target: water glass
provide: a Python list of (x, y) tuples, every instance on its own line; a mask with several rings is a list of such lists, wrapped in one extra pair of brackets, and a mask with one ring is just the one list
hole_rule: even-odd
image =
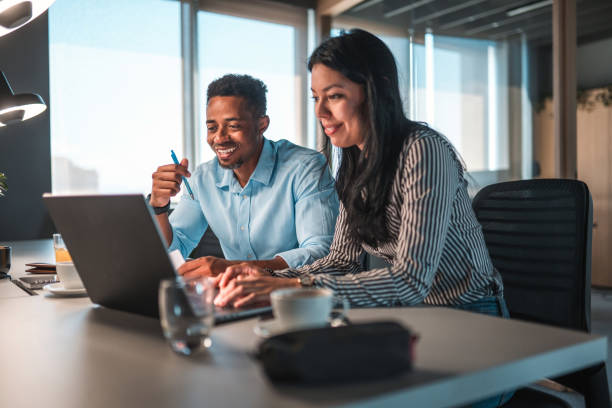
[(164, 335), (175, 352), (186, 355), (191, 355), (197, 351), (211, 346), (210, 332), (214, 323), (214, 287), (212, 279), (208, 277), (202, 277), (186, 280), (179, 277), (173, 279), (161, 280), (159, 288), (159, 302), (160, 320)]

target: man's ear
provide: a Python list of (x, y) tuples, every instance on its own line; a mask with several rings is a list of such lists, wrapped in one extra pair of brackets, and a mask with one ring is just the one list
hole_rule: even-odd
[(262, 135), (267, 129), (269, 125), (270, 121), (269, 116), (266, 115), (261, 117), (258, 120), (258, 130), (260, 135)]

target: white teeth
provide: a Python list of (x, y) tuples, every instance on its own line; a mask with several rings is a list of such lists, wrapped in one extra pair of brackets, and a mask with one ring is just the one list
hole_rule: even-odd
[(233, 152), (238, 148), (235, 147), (230, 149), (226, 149), (222, 150), (223, 149), (217, 149), (217, 152), (223, 155), (229, 154)]

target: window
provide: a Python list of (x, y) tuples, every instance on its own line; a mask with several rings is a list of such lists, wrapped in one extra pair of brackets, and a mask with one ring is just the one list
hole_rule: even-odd
[(179, 156), (183, 153), (182, 128), (180, 29), (180, 3), (161, 0), (108, 0), (104, 1), (84, 0), (57, 0), (49, 12), (52, 184), (54, 193), (125, 193), (129, 192), (146, 193), (151, 189), (151, 173), (160, 165), (170, 163), (170, 150), (174, 149)]
[(228, 73), (247, 74), (263, 81), (267, 87), (267, 112), (270, 119), (270, 126), (264, 135), (270, 140), (286, 139), (296, 144), (307, 145), (306, 116), (306, 107), (308, 94), (306, 90), (306, 10), (276, 4), (266, 7), (267, 3), (254, 1), (250, 6), (242, 4), (237, 9), (231, 7), (238, 3), (230, 2), (213, 2), (207, 1), (207, 9), (198, 12), (198, 45), (201, 105), (202, 113), (200, 117), (200, 161), (206, 161), (213, 158), (214, 154), (206, 142), (205, 120), (206, 90), (210, 82)]
[[(506, 171), (510, 167), (508, 109), (508, 55), (506, 43), (484, 40), (442, 36), (427, 32), (416, 40), (408, 34), (386, 31), (378, 26), (369, 25), (363, 28), (378, 35), (392, 51), (397, 63), (400, 88), (406, 115), (413, 120), (426, 122), (449, 139), (463, 158), (470, 172)], [(356, 25), (352, 19), (347, 26), (340, 18), (331, 35), (339, 35), (340, 28)]]
[[(485, 40), (435, 36), (433, 40), (433, 69), (424, 75), (433, 75), (433, 121), (432, 126), (447, 136), (463, 157), (470, 171), (497, 171), (509, 168), (507, 113), (507, 87), (502, 84), (507, 84), (507, 74), (503, 63), (507, 58), (503, 44)], [(416, 103), (422, 105), (423, 101), (419, 98)]]

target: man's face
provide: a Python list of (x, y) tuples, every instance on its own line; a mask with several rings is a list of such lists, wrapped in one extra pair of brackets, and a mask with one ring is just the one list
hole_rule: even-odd
[(263, 133), (267, 127), (268, 117), (255, 118), (244, 98), (235, 96), (217, 96), (210, 99), (206, 109), (207, 142), (216, 154), (221, 166), (225, 168), (236, 169), (246, 163), (251, 164), (254, 168), (258, 159)]

